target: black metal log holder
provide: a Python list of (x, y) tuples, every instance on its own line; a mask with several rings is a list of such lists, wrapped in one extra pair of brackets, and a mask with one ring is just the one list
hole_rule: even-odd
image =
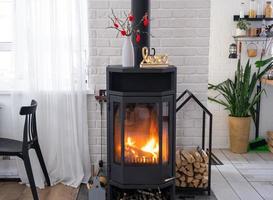
[[(201, 107), (203, 111), (202, 116), (202, 149), (206, 151), (207, 151), (209, 157), (208, 170), (208, 187), (206, 188), (191, 188), (187, 187), (183, 188), (179, 188), (179, 191), (191, 191), (196, 192), (207, 191), (209, 196), (211, 192), (211, 168), (212, 142), (212, 124), (213, 116), (211, 112), (201, 103), (193, 93), (188, 90), (185, 90), (177, 99), (176, 101), (177, 105), (176, 112), (178, 112), (192, 99)], [(207, 150), (205, 144), (206, 130), (206, 115), (210, 116), (209, 117), (209, 142)], [(188, 95), (188, 96), (184, 101), (183, 100), (179, 106), (179, 102), (187, 93)]]

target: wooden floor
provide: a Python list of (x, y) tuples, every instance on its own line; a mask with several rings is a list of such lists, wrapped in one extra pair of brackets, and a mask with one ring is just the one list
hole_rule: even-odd
[(212, 189), (217, 199), (222, 200), (263, 200), (261, 199), (269, 200), (273, 200), (273, 153), (260, 153), (236, 154), (232, 153), (228, 150), (213, 150), (214, 154), (225, 164), (221, 166), (212, 166)]
[[(222, 161), (224, 165), (212, 166), (212, 191), (218, 200), (273, 200), (273, 153), (260, 153), (236, 154), (231, 153), (229, 150), (213, 150), (214, 154)], [(32, 200), (30, 189), (17, 183), (0, 183), (0, 200)], [(78, 189), (73, 188), (59, 184), (59, 185), (42, 190), (39, 190), (39, 195), (41, 200), (76, 200), (78, 191)], [(88, 200), (88, 195), (86, 190), (81, 190), (77, 200)], [(199, 200), (204, 199), (216, 199), (213, 195), (211, 197), (201, 196), (194, 198)], [(181, 199), (187, 199), (186, 197)]]
[[(33, 200), (32, 195), (29, 187), (27, 187), (16, 182), (0, 182), (0, 200)], [(38, 189), (39, 197), (40, 200), (75, 200), (77, 197), (78, 189), (67, 186), (60, 184), (41, 190)]]

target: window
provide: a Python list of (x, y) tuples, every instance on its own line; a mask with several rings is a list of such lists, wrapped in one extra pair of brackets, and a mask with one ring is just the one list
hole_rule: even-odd
[(3, 91), (10, 90), (14, 73), (14, 54), (13, 50), (14, 40), (14, 28), (13, 24), (14, 20), (14, 0), (0, 0), (0, 91)]

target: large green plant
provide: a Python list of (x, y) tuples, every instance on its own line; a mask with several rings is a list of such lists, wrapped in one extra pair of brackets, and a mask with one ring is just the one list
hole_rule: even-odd
[(251, 116), (255, 122), (255, 106), (259, 100), (264, 90), (258, 91), (257, 93), (255, 89), (258, 81), (265, 75), (267, 71), (271, 69), (273, 65), (273, 58), (270, 59), (258, 61), (255, 63), (257, 70), (253, 74), (249, 60), (244, 68), (241, 65), (240, 59), (238, 62), (237, 69), (236, 69), (234, 80), (228, 79), (221, 83), (216, 85), (209, 84), (209, 89), (213, 90), (218, 92), (217, 96), (213, 97), (209, 97), (209, 101), (210, 100), (224, 106), (227, 111), (228, 109), (230, 116), (237, 117), (247, 117)]

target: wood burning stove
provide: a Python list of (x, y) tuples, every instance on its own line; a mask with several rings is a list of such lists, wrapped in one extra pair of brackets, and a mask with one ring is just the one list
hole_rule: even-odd
[(108, 170), (109, 186), (108, 199), (114, 200), (113, 193), (116, 188), (122, 191), (137, 189), (166, 189), (169, 196), (167, 199), (174, 199), (175, 155), (175, 134), (176, 88), (176, 68), (172, 67), (156, 69), (124, 68), (120, 66), (107, 66), (107, 93), (108, 99), (107, 130)]

